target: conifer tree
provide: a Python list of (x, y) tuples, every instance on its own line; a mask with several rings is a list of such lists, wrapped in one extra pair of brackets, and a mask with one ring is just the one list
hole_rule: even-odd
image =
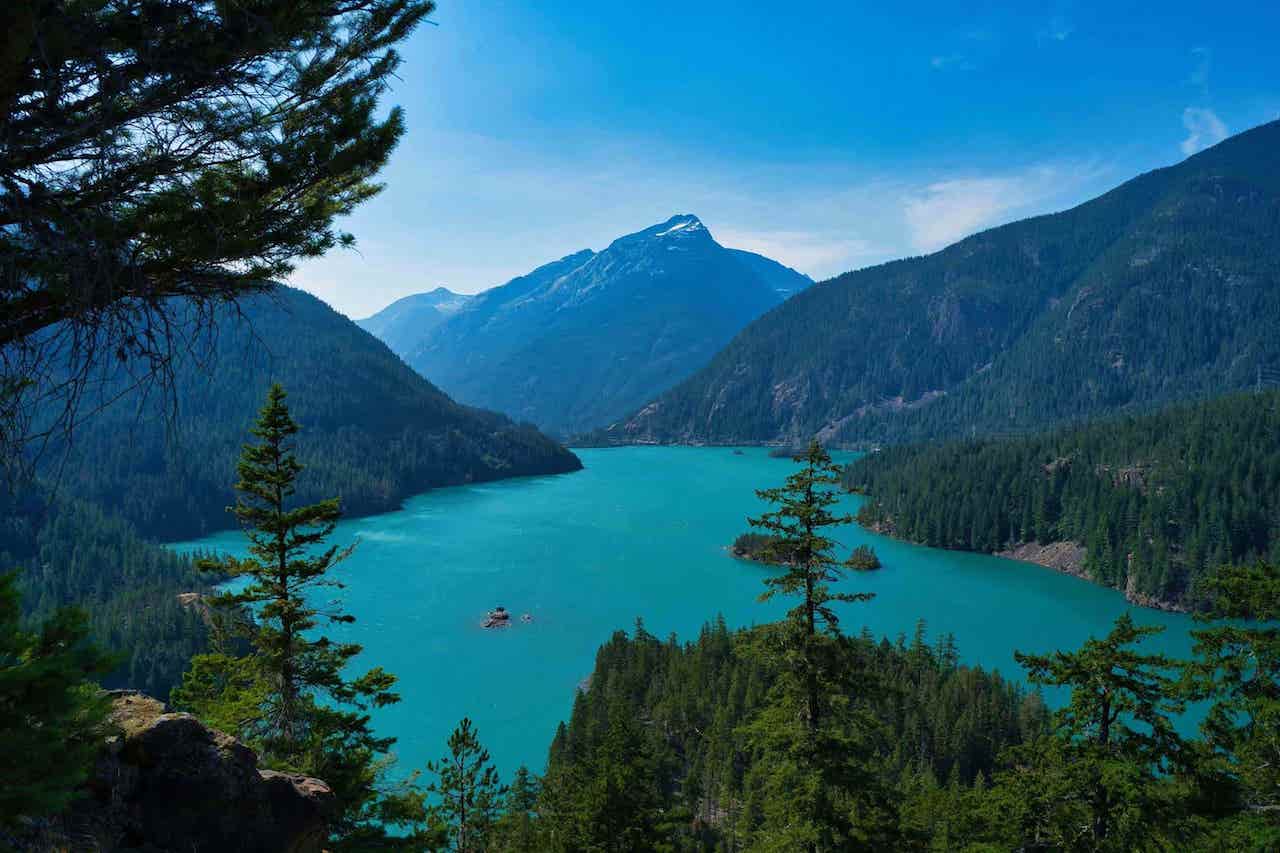
[[(249, 542), (247, 558), (203, 559), (201, 567), (248, 581), (241, 589), (216, 596), (212, 601), (227, 617), (213, 622), (216, 628), (235, 623), (248, 628), (249, 658), (238, 657), (226, 647), (195, 659), (181, 686), (172, 693), (176, 705), (227, 728), (260, 750), (266, 765), (319, 776), (333, 788), (340, 807), (330, 827), (337, 846), (367, 847), (385, 836), (382, 820), (412, 824), (419, 796), (412, 791), (382, 792), (378, 788), (392, 739), (374, 735), (367, 710), (397, 702), (393, 676), (376, 667), (352, 679), (343, 670), (362, 651), (358, 644), (337, 642), (315, 632), (323, 625), (348, 624), (355, 620), (332, 603), (322, 610), (314, 603), (318, 590), (343, 586), (329, 573), (352, 549), (324, 545), (341, 513), (337, 498), (299, 507), (290, 504), (302, 466), (293, 453), (293, 438), (300, 428), (289, 414), (284, 389), (274, 384), (251, 432), (260, 441), (245, 445), (238, 465), (237, 500), (233, 510)], [(251, 620), (237, 616), (247, 608), (254, 615)]]
[(1211, 805), (1216, 812), (1244, 811), (1256, 825), (1251, 843), (1262, 849), (1280, 846), (1280, 626), (1280, 570), (1270, 563), (1258, 562), (1247, 566), (1223, 567), (1206, 587), (1212, 608), (1200, 618), (1246, 620), (1250, 622), (1222, 622), (1209, 629), (1194, 632), (1196, 660), (1192, 670), (1192, 697), (1215, 701), (1202, 726), (1204, 741), (1213, 752), (1202, 772), (1210, 783), (1225, 777), (1229, 793)]
[(20, 598), (14, 574), (0, 575), (0, 781), (0, 829), (20, 817), (41, 817), (57, 813), (76, 796), (77, 788), (88, 775), (93, 759), (105, 736), (106, 699), (92, 680), (109, 672), (114, 662), (86, 640), (88, 632), (86, 616), (77, 610), (61, 610), (35, 630), (25, 630), (21, 624)]
[(495, 824), (494, 833), (494, 848), (505, 853), (539, 853), (537, 806), (541, 788), (539, 781), (525, 765), (517, 769), (502, 803), (501, 815)]
[(274, 384), (251, 432), (261, 442), (244, 446), (237, 468), (239, 496), (233, 510), (249, 541), (249, 558), (205, 561), (202, 567), (249, 580), (241, 590), (220, 595), (215, 602), (223, 609), (252, 608), (257, 624), (253, 639), (256, 660), (271, 686), (265, 724), (268, 743), (279, 741), (286, 750), (305, 739), (307, 701), (321, 697), (339, 703), (361, 703), (379, 706), (399, 701), (390, 690), (396, 679), (378, 667), (351, 681), (344, 677), (343, 669), (361, 650), (361, 646), (308, 635), (321, 623), (346, 625), (355, 619), (333, 605), (322, 611), (312, 600), (320, 588), (340, 588), (344, 585), (329, 573), (352, 552), (352, 547), (324, 546), (341, 514), (338, 498), (298, 507), (289, 506), (297, 478), (304, 469), (293, 453), (293, 438), (300, 428), (289, 413), (284, 389)]
[(1131, 647), (1163, 628), (1137, 625), (1125, 612), (1105, 638), (1088, 640), (1079, 651), (1038, 655), (1014, 654), (1033, 683), (1071, 688), (1070, 702), (1054, 714), (1055, 735), (1014, 751), (1012, 771), (1003, 777), (1005, 793), (1015, 793), (1011, 800), (1024, 836), (1020, 842), (1096, 850), (1141, 850), (1160, 838), (1174, 845), (1186, 828), (1170, 775), (1181, 770), (1187, 757), (1185, 744), (1174, 728), (1173, 719), (1185, 709), (1174, 661), (1160, 654), (1142, 654)]
[(443, 828), (448, 850), (458, 853), (480, 853), (488, 849), (495, 823), (508, 790), (500, 784), (497, 770), (491, 763), (489, 753), (482, 746), (470, 719), (464, 718), (448, 739), (449, 754), (435, 762), (428, 763), (427, 772), (437, 778), (426, 786), (428, 793), (437, 796), (439, 801), (431, 806), (433, 821)]
[(242, 0), (238, 2), (25, 0), (4, 3), (4, 48), (0, 52), (0, 242), (0, 396), (0, 464), (21, 460), (16, 452), (32, 436), (20, 418), (22, 397), (55, 393), (70, 410), (61, 421), (73, 427), (76, 399), (97, 365), (136, 355), (160, 376), (185, 334), (209, 327), (213, 314), (201, 309), (194, 329), (181, 324), (182, 302), (202, 309), (264, 290), (289, 272), (294, 258), (318, 256), (355, 238), (334, 228), (335, 221), (380, 191), (374, 178), (405, 131), (402, 110), (381, 108), (380, 100), (401, 62), (396, 48), (435, 7), (429, 0)]
[(852, 594), (831, 592), (830, 584), (843, 578), (845, 568), (834, 556), (835, 541), (824, 535), (827, 528), (853, 523), (851, 514), (833, 514), (829, 509), (841, 499), (837, 487), (843, 470), (832, 462), (828, 452), (815, 439), (796, 461), (802, 464), (800, 470), (788, 477), (783, 487), (756, 491), (759, 498), (779, 508), (747, 520), (750, 525), (768, 532), (763, 551), (767, 561), (782, 566), (784, 570), (765, 579), (766, 591), (759, 599), (766, 602), (777, 595), (799, 597), (800, 603), (787, 614), (786, 623), (799, 641), (796, 660), (805, 692), (805, 723), (812, 733), (820, 728), (823, 708), (818, 652), (821, 636), (839, 637), (839, 619), (831, 604), (869, 601), (874, 595), (865, 593)]
[(757, 491), (759, 498), (778, 507), (747, 521), (770, 537), (764, 548), (765, 561), (779, 566), (779, 572), (765, 579), (764, 601), (781, 594), (799, 599), (781, 623), (763, 629), (756, 651), (775, 662), (779, 674), (766, 706), (744, 730), (756, 753), (745, 785), (762, 793), (756, 846), (762, 849), (800, 849), (812, 851), (869, 849), (890, 844), (896, 821), (876, 768), (872, 738), (877, 725), (872, 715), (852, 703), (855, 694), (868, 688), (832, 605), (871, 600), (871, 594), (835, 593), (829, 586), (843, 577), (846, 567), (833, 555), (837, 543), (825, 534), (829, 528), (853, 522), (850, 515), (833, 513), (830, 508), (841, 499), (836, 488), (842, 473), (819, 443), (813, 440), (804, 454), (796, 457), (801, 469), (788, 477), (783, 487)]

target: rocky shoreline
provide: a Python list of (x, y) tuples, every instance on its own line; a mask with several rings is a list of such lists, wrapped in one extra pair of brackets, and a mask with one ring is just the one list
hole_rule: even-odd
[[(1133, 605), (1166, 612), (1189, 613), (1192, 609), (1181, 602), (1169, 601), (1138, 592), (1132, 575), (1123, 589), (1099, 583), (1092, 576), (1085, 567), (1087, 552), (1082, 544), (1069, 541), (1059, 541), (1042, 544), (1033, 542), (1014, 544), (991, 555), (1033, 564), (1069, 575), (1122, 593), (1127, 601)], [(891, 521), (879, 521), (861, 526), (875, 533), (904, 541), (909, 541), (897, 535)], [(968, 550), (964, 549), (943, 549), (948, 550)]]
[[(995, 553), (995, 556), (1031, 563), (1070, 575), (1094, 583), (1098, 583), (1085, 567), (1086, 549), (1079, 543), (1067, 541), (1044, 543), (1022, 543)], [(1128, 602), (1137, 606), (1169, 612), (1188, 613), (1191, 609), (1184, 604), (1165, 600), (1138, 592), (1134, 577), (1130, 575), (1123, 590), (1103, 584), (1098, 584), (1122, 592)]]

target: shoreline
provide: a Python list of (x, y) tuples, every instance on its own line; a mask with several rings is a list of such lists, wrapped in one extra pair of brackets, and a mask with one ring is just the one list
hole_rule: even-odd
[(950, 548), (913, 541), (897, 535), (891, 522), (877, 522), (870, 525), (859, 525), (872, 532), (889, 537), (897, 541), (929, 548), (964, 553), (982, 554), (1034, 565), (1074, 577), (1099, 587), (1120, 593), (1132, 605), (1158, 611), (1182, 614), (1191, 614), (1193, 608), (1180, 602), (1170, 601), (1139, 593), (1134, 587), (1133, 579), (1129, 575), (1125, 588), (1102, 583), (1091, 576), (1085, 567), (1086, 549), (1082, 544), (1069, 541), (1059, 541), (1043, 544), (1033, 542), (1013, 544), (1000, 551), (977, 551), (965, 548)]

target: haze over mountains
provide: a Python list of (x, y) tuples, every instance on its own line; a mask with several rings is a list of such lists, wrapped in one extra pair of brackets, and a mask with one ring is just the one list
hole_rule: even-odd
[(386, 343), (393, 351), (400, 353), (411, 347), (425, 334), (458, 312), (472, 297), (468, 295), (455, 293), (442, 286), (425, 293), (414, 294), (397, 300), (370, 317), (357, 321), (357, 324)]
[(682, 215), (616, 240), (602, 252), (582, 250), (467, 300), (454, 314), (441, 321), (429, 293), (399, 301), (361, 324), (383, 338), (413, 368), (459, 400), (497, 410), (566, 435), (607, 424), (681, 380), (708, 361), (741, 327), (812, 283), (807, 277), (765, 257), (720, 246), (696, 216)]
[(961, 434), (1023, 432), (1053, 424), (1245, 388), (1280, 374), (1280, 202), (1280, 121), (1235, 136), (1172, 167), (1152, 171), (1074, 209), (981, 232), (934, 254), (851, 272), (814, 286), (747, 326), (709, 364), (685, 381), (595, 437), (606, 442), (788, 442), (817, 434), (834, 442), (899, 441)]

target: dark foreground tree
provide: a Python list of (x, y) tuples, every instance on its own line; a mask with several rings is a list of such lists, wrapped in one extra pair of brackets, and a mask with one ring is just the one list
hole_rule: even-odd
[(1001, 774), (992, 795), (998, 818), (993, 822), (1007, 833), (1005, 841), (1022, 849), (1115, 850), (1177, 849), (1185, 844), (1190, 828), (1176, 775), (1186, 767), (1187, 748), (1172, 722), (1184, 709), (1177, 673), (1180, 664), (1161, 655), (1140, 653), (1132, 647), (1163, 628), (1136, 625), (1125, 612), (1105, 638), (1088, 640), (1078, 652), (1055, 652), (1047, 656), (1015, 654), (1033, 683), (1070, 688), (1070, 701), (1054, 715), (1055, 733), (1011, 752), (1008, 770)]
[(87, 622), (83, 614), (73, 610), (61, 611), (35, 630), (27, 631), (20, 624), (20, 603), (15, 575), (0, 575), (0, 781), (0, 828), (20, 816), (39, 817), (58, 813), (75, 795), (78, 787), (85, 779), (105, 734), (106, 699), (93, 680), (108, 673), (114, 664), (100, 651), (86, 642)]
[(781, 623), (763, 629), (756, 652), (775, 662), (779, 672), (765, 709), (745, 728), (754, 752), (748, 786), (759, 791), (758, 807), (745, 815), (748, 832), (753, 828), (764, 849), (812, 851), (874, 849), (890, 844), (897, 819), (875, 766), (875, 719), (867, 710), (854, 707), (853, 697), (869, 687), (843, 634), (833, 604), (869, 601), (872, 595), (833, 592), (830, 585), (843, 577), (846, 566), (835, 558), (836, 542), (827, 535), (829, 528), (852, 523), (851, 516), (830, 511), (841, 498), (837, 487), (842, 472), (816, 440), (796, 460), (801, 466), (782, 487), (758, 491), (759, 498), (778, 507), (748, 522), (769, 536), (763, 548), (763, 559), (782, 568), (768, 579), (762, 601), (780, 594), (799, 599)]
[(1247, 844), (1258, 849), (1276, 849), (1280, 844), (1280, 626), (1280, 571), (1273, 565), (1261, 562), (1246, 566), (1222, 568), (1206, 587), (1212, 609), (1201, 618), (1246, 621), (1224, 622), (1193, 634), (1196, 640), (1195, 684), (1194, 697), (1215, 701), (1201, 729), (1212, 756), (1206, 774), (1217, 793), (1209, 805), (1215, 813), (1237, 814), (1240, 830), (1248, 835)]
[(541, 791), (540, 781), (524, 765), (517, 770), (502, 802), (502, 813), (494, 827), (494, 849), (510, 853), (540, 853), (538, 834), (538, 801)]
[[(231, 3), (202, 0), (22, 0), (4, 4), (0, 62), (0, 414), (9, 416), (0, 433), (2, 459), (14, 460), (8, 449), (30, 437), (19, 397), (51, 394), (68, 383), (77, 390), (99, 362), (131, 356), (162, 369), (174, 342), (170, 297), (185, 297), (201, 308), (259, 290), (291, 270), (292, 258), (316, 256), (354, 239), (334, 229), (334, 220), (379, 191), (373, 180), (405, 129), (401, 110), (381, 111), (377, 102), (401, 61), (394, 48), (433, 10), (431, 0), (240, 0)], [(199, 311), (196, 326), (211, 316)]]
[(427, 785), (427, 791), (439, 799), (431, 807), (433, 823), (442, 830), (447, 849), (461, 853), (481, 853), (489, 848), (494, 828), (507, 791), (500, 783), (496, 768), (491, 764), (489, 753), (484, 749), (470, 720), (465, 717), (449, 738), (449, 755), (427, 765), (427, 772), (436, 778)]
[[(347, 624), (355, 620), (334, 604), (321, 611), (314, 602), (320, 589), (343, 586), (329, 573), (351, 550), (324, 545), (340, 514), (337, 498), (306, 506), (290, 506), (296, 480), (304, 468), (293, 455), (293, 437), (299, 429), (288, 412), (283, 389), (275, 385), (251, 432), (260, 443), (245, 445), (238, 468), (238, 501), (233, 509), (249, 541), (249, 557), (205, 560), (202, 567), (245, 580), (239, 591), (217, 595), (212, 604), (229, 616), (212, 624), (247, 626), (252, 653), (239, 658), (226, 648), (196, 658), (182, 686), (174, 692), (174, 703), (210, 721), (230, 728), (261, 751), (266, 765), (316, 775), (331, 784), (341, 808), (333, 827), (336, 840), (369, 845), (384, 835), (379, 822), (392, 810), (397, 822), (412, 823), (412, 802), (380, 794), (380, 777), (393, 739), (374, 736), (367, 710), (397, 702), (393, 677), (378, 667), (352, 679), (344, 671), (362, 647), (315, 634), (321, 624)], [(254, 614), (252, 621), (237, 616), (246, 610)]]

